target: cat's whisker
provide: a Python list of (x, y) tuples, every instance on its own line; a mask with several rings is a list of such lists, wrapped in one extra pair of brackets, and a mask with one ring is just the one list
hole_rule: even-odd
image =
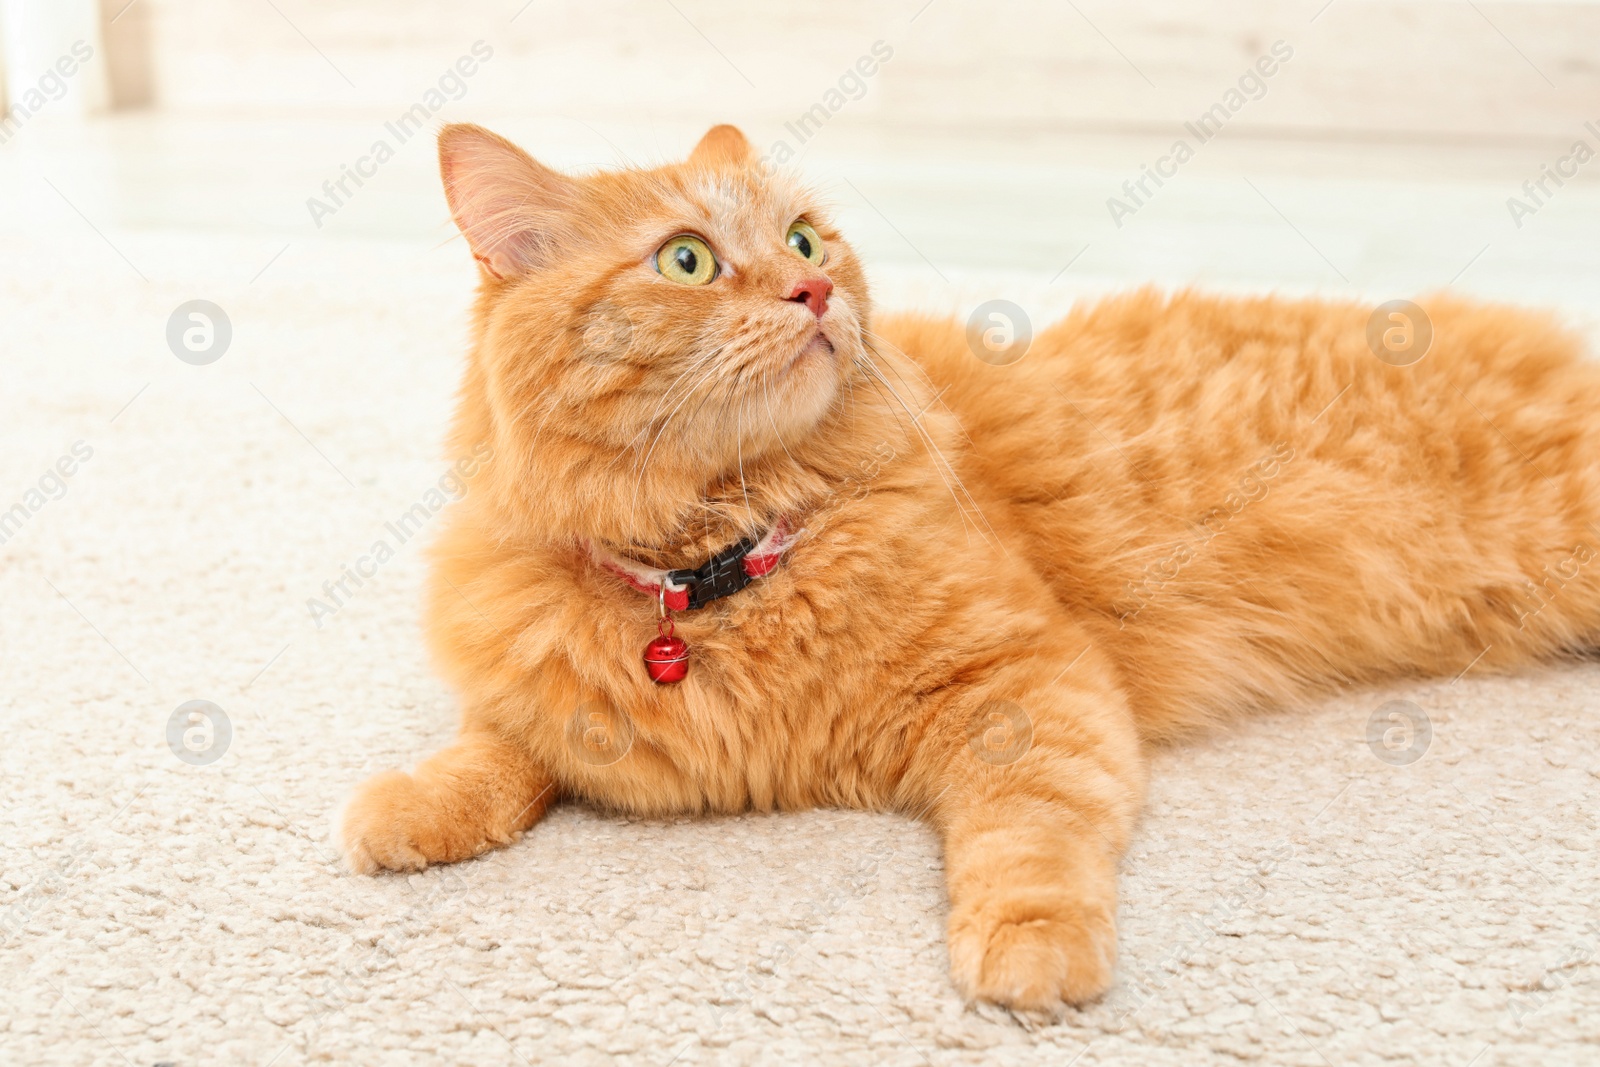
[(645, 478), (649, 470), (649, 461), (673, 417), (688, 399), (706, 382), (710, 380), (715, 370), (715, 366), (710, 366), (685, 393), (683, 397), (663, 421), (652, 441), (649, 449), (644, 455), (638, 466), (639, 475), (636, 481), (632, 504), (633, 518), (637, 518), (638, 499)]
[[(975, 499), (925, 427), (921, 426), (919, 414), (912, 414), (910, 407), (878, 369), (870, 357), (864, 353), (859, 357), (864, 365), (887, 389), (907, 415), (918, 432), (934, 461), (934, 467), (945, 484), (965, 522), (967, 511), (961, 500), (963, 495), (983, 524), (977, 528), (986, 541), (990, 541), (995, 531)], [(1007, 551), (1004, 543), (995, 537), (994, 542), (998, 544), (1003, 552)], [(958, 486), (961, 494), (956, 492)]]
[(646, 434), (677, 385), (692, 373), (706, 365), (709, 361), (726, 348), (732, 342), (727, 342), (693, 358), (688, 366), (668, 386), (638, 433), (637, 432), (624, 448), (633, 451), (636, 442)]
[(743, 451), (743, 438), (742, 421), (745, 403), (741, 400), (737, 411), (736, 428), (736, 443), (740, 484), (745, 504), (747, 516), (753, 526), (755, 519), (754, 512), (750, 504), (748, 485), (745, 474)]
[[(673, 387), (679, 382), (698, 371), (702, 372), (688, 386), (679, 400), (656, 427), (656, 435), (652, 439), (650, 447), (640, 458), (640, 465), (648, 461), (650, 455), (666, 427), (681, 408), (700, 388), (709, 379), (714, 368), (709, 364), (712, 353), (698, 359), (674, 380)], [(650, 427), (656, 423), (653, 414), (636, 438), (648, 432)], [(657, 408), (673, 392), (670, 386)], [(637, 448), (633, 448), (635, 455), (639, 454)]]
[[(637, 518), (638, 498), (648, 466), (650, 457), (672, 419), (687, 401), (691, 397), (719, 371), (716, 366), (709, 366), (691, 385), (658, 430), (655, 438), (640, 464), (640, 475), (636, 482), (633, 500), (633, 519)], [(725, 423), (728, 404), (733, 396), (740, 394), (739, 383), (746, 367), (740, 366), (732, 369), (731, 374), (720, 391), (723, 395), (718, 408), (719, 422)], [(695, 422), (706, 403), (720, 390), (707, 390), (686, 418), (689, 423)], [(743, 476), (741, 456), (741, 477)]]
[[(632, 451), (636, 452), (635, 443), (648, 432), (656, 415), (679, 382), (712, 359), (728, 345), (724, 344), (695, 357), (684, 371), (678, 375), (663, 393), (654, 410), (639, 431), (634, 436), (612, 460), (612, 466), (621, 461), (622, 457)], [(545, 411), (530, 441), (530, 449), (536, 446), (545, 424), (556, 409), (556, 405), (551, 404)], [(526, 412), (526, 407), (517, 412), (519, 416)]]
[[(888, 388), (902, 408), (905, 408), (907, 413), (920, 430), (923, 430), (920, 421), (921, 417), (933, 402), (938, 402), (943, 406), (939, 393), (935, 393), (933, 401), (915, 414), (910, 413), (909, 407), (899, 393), (887, 379), (882, 376), (882, 371), (877, 362), (872, 360), (870, 356), (863, 354), (863, 358), (872, 372), (878, 374), (883, 381), (884, 386)], [(884, 362), (895, 372), (896, 376), (909, 390), (911, 386), (899, 368), (900, 361), (886, 358)], [(885, 342), (885, 346), (895, 353), (899, 355), (909, 363), (909, 357), (892, 345)], [(870, 331), (865, 331), (867, 336), (872, 337), (878, 336)], [(965, 429), (961, 429), (962, 436), (966, 438)], [(940, 451), (939, 456), (940, 460), (945, 459)], [(959, 419), (955, 420), (959, 430)], [(949, 411), (948, 406), (944, 410)]]
[[(733, 338), (711, 348), (694, 358), (689, 365), (677, 376), (664, 392), (641, 429), (629, 443), (628, 447), (637, 453), (636, 442), (647, 433), (654, 424), (656, 418), (678, 384), (690, 375), (705, 368), (713, 359), (739, 342), (740, 338)], [(692, 385), (685, 397), (692, 395), (696, 386)]]
[(885, 361), (894, 372), (897, 379), (909, 389), (913, 387), (913, 383), (907, 379), (904, 372), (908, 368), (915, 372), (918, 378), (918, 385), (937, 395), (938, 388), (926, 371), (912, 358), (886, 338), (867, 327), (863, 327), (862, 332), (863, 337), (871, 341), (874, 351), (885, 350), (900, 358)]
[[(529, 448), (530, 452), (537, 447), (539, 441), (545, 426), (561, 406), (557, 403), (552, 402), (546, 408), (529, 441)], [(519, 412), (519, 416), (523, 413)]]
[[(907, 445), (914, 439), (920, 440), (929, 450), (936, 470), (954, 495), (954, 488), (946, 476), (937, 447), (931, 440), (925, 429), (920, 426), (910, 408), (898, 395), (892, 386), (874, 366), (865, 361), (860, 364), (869, 375), (868, 380), (884, 401), (888, 410), (894, 417), (897, 425), (901, 427)], [(964, 515), (965, 509), (958, 497), (955, 502)]]
[(910, 443), (911, 433), (905, 429), (907, 422), (907, 415), (892, 401), (878, 377), (863, 356), (852, 357), (852, 364), (861, 372), (861, 376), (872, 388), (884, 405), (884, 411), (895, 420), (895, 424), (900, 427), (906, 443)]
[(801, 466), (787, 446), (783, 438), (781, 431), (778, 427), (772, 407), (770, 385), (763, 382), (763, 394), (767, 411), (776, 439), (791, 462), (798, 470)]
[(901, 368), (908, 367), (918, 375), (926, 388), (934, 392), (934, 402), (938, 403), (951, 417), (963, 440), (970, 444), (971, 439), (960, 420), (943, 400), (943, 390), (937, 389), (932, 379), (918, 362), (885, 338), (870, 329), (864, 329), (862, 334), (872, 340), (875, 347), (881, 347), (901, 357), (897, 360), (887, 360), (890, 366), (902, 382), (908, 385)]

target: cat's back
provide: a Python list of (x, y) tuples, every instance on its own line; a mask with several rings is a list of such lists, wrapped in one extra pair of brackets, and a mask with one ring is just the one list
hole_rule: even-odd
[[(1164, 421), (1205, 415), (1207, 407), (1222, 401), (1237, 415), (1240, 399), (1264, 399), (1262, 385), (1299, 375), (1302, 393), (1318, 384), (1304, 379), (1319, 370), (1349, 375), (1363, 342), (1359, 308), (1353, 305), (1262, 298), (1240, 299), (1146, 289), (1082, 305), (1053, 323), (1034, 323), (1036, 332), (1020, 356), (997, 350), (985, 339), (1013, 335), (1018, 325), (1002, 319), (965, 325), (952, 318), (910, 313), (886, 315), (873, 324), (878, 336), (913, 358), (924, 370), (941, 402), (956, 412), (974, 442), (996, 444), (1045, 432), (1058, 441), (1095, 426), (1102, 432), (1118, 429), (1118, 441), (1160, 430)], [(1080, 425), (1076, 430), (1058, 424), (1070, 413)], [(1273, 403), (1289, 400), (1279, 389)]]
[[(1021, 361), (998, 367), (974, 357), (958, 322), (904, 317), (878, 327), (917, 358), (967, 434), (961, 472), (994, 523), (1007, 525), (1057, 596), (1122, 664), (1148, 735), (1165, 735), (1218, 709), (1295, 702), (1326, 666), (1325, 649), (1340, 648), (1346, 677), (1379, 677), (1403, 665), (1432, 674), (1458, 670), (1491, 641), (1514, 661), (1519, 639), (1513, 612), (1491, 617), (1478, 592), (1487, 581), (1510, 592), (1513, 578), (1567, 557), (1600, 523), (1588, 502), (1600, 499), (1600, 424), (1593, 409), (1600, 368), (1552, 315), (1443, 297), (1422, 299), (1431, 339), (1415, 361), (1393, 358), (1368, 339), (1375, 308), (1350, 302), (1140, 292), (1077, 309), (1039, 334)], [(1381, 328), (1406, 326), (1384, 316)]]
[(912, 358), (927, 373), (929, 390), (960, 419), (978, 481), (1005, 501), (1115, 485), (1120, 489), (1158, 478), (1165, 486), (1200, 475), (1197, 465), (1228, 469), (1283, 435), (1285, 424), (1312, 415), (1351, 382), (1363, 347), (1358, 308), (1317, 302), (1227, 298), (1147, 289), (1079, 306), (1054, 323), (1041, 324), (1020, 359), (1000, 362), (983, 341), (984, 322), (969, 328), (955, 319), (907, 313), (885, 316), (873, 325), (877, 334)]
[[(1315, 424), (1323, 435), (1345, 436), (1378, 424), (1385, 436), (1410, 437), (1419, 419), (1446, 428), (1466, 415), (1512, 415), (1529, 401), (1572, 401), (1600, 381), (1600, 366), (1583, 358), (1579, 341), (1547, 314), (1444, 297), (1430, 298), (1399, 320), (1360, 302), (1272, 297), (1235, 297), (1145, 289), (1079, 306), (1059, 320), (1039, 329), (1020, 360), (994, 363), (978, 327), (972, 333), (954, 318), (909, 314), (886, 315), (873, 324), (877, 334), (914, 359), (928, 375), (931, 392), (956, 413), (977, 454), (999, 462), (1060, 455), (1065, 445), (1077, 452), (1111, 451), (1144, 474), (1203, 461), (1226, 465)], [(1382, 336), (1389, 328), (1407, 332), (1422, 356), (1397, 355), (1383, 348)]]

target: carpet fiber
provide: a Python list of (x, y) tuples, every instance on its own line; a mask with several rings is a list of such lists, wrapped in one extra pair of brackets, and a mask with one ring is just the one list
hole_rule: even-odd
[[(930, 831), (894, 817), (841, 812), (654, 823), (562, 806), (513, 847), (458, 866), (370, 879), (343, 873), (327, 843), (329, 815), (363, 776), (422, 758), (452, 736), (454, 703), (426, 664), (417, 626), (423, 531), (400, 544), (386, 525), (424, 498), (445, 471), (441, 442), (465, 332), (468, 268), (460, 249), (358, 243), (292, 248), (264, 270), (278, 243), (131, 234), (112, 235), (144, 283), (87, 235), (69, 284), (26, 270), (61, 250), (23, 237), (0, 240), (0, 298), (6, 306), (0, 512), (22, 502), (27, 516), (0, 547), (0, 766), (4, 805), (0, 850), (0, 1047), (7, 1063), (938, 1064), (1575, 1064), (1600, 1062), (1599, 664), (1578, 664), (1511, 679), (1465, 676), (1340, 697), (1308, 712), (1270, 716), (1155, 757), (1150, 806), (1122, 871), (1120, 983), (1103, 1002), (1053, 1023), (962, 1005), (947, 980), (940, 853)], [(222, 305), (233, 325), (229, 350), (206, 367), (175, 359), (165, 337), (172, 309), (195, 298)], [(1414, 763), (1368, 739), (1371, 715), (1390, 700), (1411, 701), (1431, 736)], [(385, 537), (397, 554), (315, 621), (306, 603)], [(904, 276), (877, 277), (886, 306), (917, 298)], [(204, 292), (172, 280), (200, 272), (219, 281)], [(177, 708), (209, 700), (208, 723)]]

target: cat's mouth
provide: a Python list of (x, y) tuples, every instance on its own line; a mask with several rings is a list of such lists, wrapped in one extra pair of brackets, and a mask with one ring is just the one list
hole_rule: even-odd
[(780, 380), (785, 378), (803, 363), (808, 357), (825, 354), (831, 357), (835, 352), (835, 346), (820, 327), (814, 334), (783, 367), (779, 375)]

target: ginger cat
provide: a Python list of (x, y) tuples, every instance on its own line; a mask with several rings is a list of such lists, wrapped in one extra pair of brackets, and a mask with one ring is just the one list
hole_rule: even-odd
[(1439, 298), (1426, 305), (1435, 333), (1427, 358), (1403, 368), (1376, 359), (1365, 338), (1371, 309), (1350, 303), (1138, 293), (1077, 310), (1036, 337), (1022, 362), (1000, 367), (976, 359), (958, 322), (873, 314), (861, 263), (812, 193), (762, 168), (738, 129), (714, 127), (681, 165), (567, 177), (486, 130), (459, 124), (440, 133), (441, 169), (451, 212), (481, 268), (475, 331), (452, 438), (459, 455), (486, 456), (435, 549), (428, 616), (432, 651), (462, 700), (460, 739), (410, 772), (370, 778), (347, 804), (337, 835), (345, 858), (360, 873), (457, 861), (513, 841), (562, 796), (643, 815), (840, 806), (899, 811), (928, 819), (942, 836), (948, 876), (951, 975), (964, 996), (1046, 1011), (1097, 997), (1113, 981), (1117, 866), (1140, 809), (1146, 746), (1251, 708), (1302, 703), (1343, 684), (1516, 667), (1591, 647), (1600, 633), (1600, 586), (1588, 569), (1600, 538), (1600, 372), (1547, 317)]

